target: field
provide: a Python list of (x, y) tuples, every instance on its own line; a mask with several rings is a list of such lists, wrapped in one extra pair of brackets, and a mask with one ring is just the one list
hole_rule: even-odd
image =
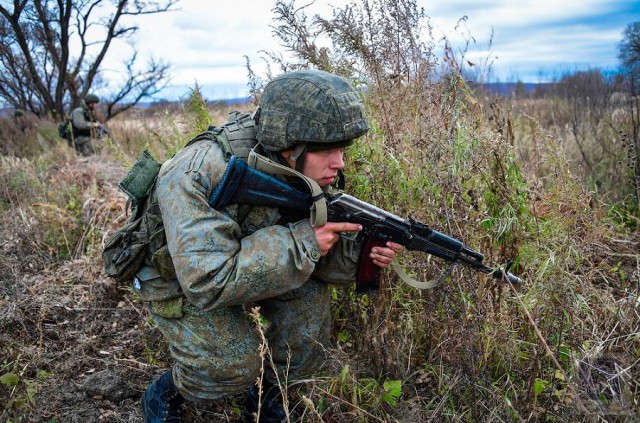
[[(331, 19), (304, 20), (293, 7), (277, 1), (275, 34), (295, 57), (291, 64), (272, 54), (273, 73), (308, 67), (329, 70), (349, 78), (363, 98), (371, 131), (346, 152), (347, 192), (402, 217), (417, 219), (483, 253), (487, 264), (501, 265), (513, 259), (512, 271), (525, 281), (520, 288), (422, 254), (404, 254), (400, 263), (414, 278), (441, 282), (434, 290), (417, 290), (406, 285), (392, 272), (384, 272), (378, 292), (358, 296), (353, 288), (333, 290), (331, 359), (309, 379), (285, 381), (290, 411), (303, 422), (592, 422), (640, 421), (640, 186), (638, 98), (617, 79), (608, 79), (597, 70), (567, 75), (545, 91), (527, 92), (522, 85), (506, 97), (496, 96), (468, 78), (463, 52), (446, 51), (444, 57), (435, 57), (435, 40), (422, 40), (425, 16), (412, 2), (380, 2), (338, 9)], [(140, 397), (150, 382), (173, 364), (165, 342), (150, 321), (147, 309), (127, 284), (118, 284), (103, 274), (102, 249), (112, 233), (127, 220), (126, 198), (116, 186), (145, 147), (160, 161), (168, 159), (192, 137), (211, 124), (223, 124), (230, 110), (253, 111), (251, 104), (228, 105), (205, 103), (195, 87), (185, 103), (164, 103), (119, 115), (107, 122), (110, 137), (97, 142), (97, 155), (79, 158), (57, 135), (57, 122), (29, 115), (0, 118), (0, 422), (141, 422)], [(207, 404), (189, 404), (187, 422), (238, 421), (243, 399), (242, 395)], [(250, 88), (258, 95), (263, 81), (250, 71)], [(315, 35), (322, 33), (331, 40), (331, 47), (315, 45)]]

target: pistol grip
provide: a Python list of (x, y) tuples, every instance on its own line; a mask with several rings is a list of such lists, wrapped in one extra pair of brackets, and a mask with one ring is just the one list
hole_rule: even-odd
[(360, 252), (356, 277), (356, 291), (359, 295), (376, 291), (379, 287), (380, 271), (381, 269), (373, 263), (373, 261), (369, 256), (369, 255), (373, 247), (383, 247), (387, 244), (382, 240), (376, 240), (370, 239), (365, 241)]

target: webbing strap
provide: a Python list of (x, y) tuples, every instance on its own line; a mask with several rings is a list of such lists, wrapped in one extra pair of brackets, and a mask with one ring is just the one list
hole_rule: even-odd
[(420, 290), (427, 289), (432, 289), (441, 284), (442, 278), (439, 280), (419, 281), (413, 278), (407, 274), (399, 263), (395, 256), (392, 260), (391, 266), (397, 275), (403, 282), (412, 287)]
[(292, 176), (298, 177), (304, 181), (308, 187), (313, 200), (313, 204), (310, 211), (310, 222), (313, 227), (317, 227), (325, 225), (327, 221), (327, 211), (324, 193), (318, 184), (313, 180), (307, 177), (301, 173), (293, 169), (275, 162), (255, 152), (255, 147), (249, 154), (247, 162), (250, 166), (260, 171), (277, 175)]

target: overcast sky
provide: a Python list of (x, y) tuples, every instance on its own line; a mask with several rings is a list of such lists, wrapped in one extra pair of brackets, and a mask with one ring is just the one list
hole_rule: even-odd
[[(612, 71), (618, 66), (617, 45), (626, 26), (631, 22), (640, 21), (640, 0), (416, 0), (430, 18), (435, 40), (445, 36), (454, 41), (461, 41), (460, 32), (453, 29), (463, 16), (468, 16), (465, 29), (476, 41), (467, 57), (473, 61), (480, 62), (489, 57), (492, 64), (492, 79), (502, 81), (544, 82), (568, 71), (597, 67)], [(228, 2), (201, 0), (180, 0), (174, 12), (137, 19), (141, 28), (134, 41), (141, 55), (150, 55), (172, 63), (170, 88), (157, 97), (174, 99), (185, 95), (197, 81), (209, 99), (242, 97), (247, 95), (247, 75), (244, 56), (248, 56), (258, 68), (262, 64), (260, 50), (283, 51), (272, 34), (270, 26), (273, 22), (273, 0), (239, 0)], [(317, 12), (328, 19), (331, 15), (331, 6), (340, 7), (349, 2), (340, 0), (319, 0), (307, 9), (307, 16)], [(118, 54), (112, 54), (111, 60), (118, 60)], [(490, 52), (488, 48), (493, 32), (493, 39)], [(306, 2), (298, 0), (300, 6)]]

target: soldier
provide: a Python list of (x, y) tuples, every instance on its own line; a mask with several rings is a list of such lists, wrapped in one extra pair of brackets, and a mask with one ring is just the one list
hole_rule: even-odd
[[(287, 210), (261, 206), (228, 205), (218, 211), (209, 206), (208, 199), (216, 189), (227, 167), (224, 148), (215, 140), (201, 140), (186, 147), (161, 167), (155, 191), (177, 280), (166, 281), (157, 270), (144, 265), (133, 280), (145, 300), (156, 299), (149, 304), (153, 321), (168, 341), (175, 365), (147, 388), (141, 401), (146, 422), (179, 421), (184, 402), (213, 400), (248, 390), (243, 415), (246, 421), (254, 421), (253, 413), (258, 411), (258, 387), (254, 384), (261, 373), (260, 338), (245, 313), (245, 304), (257, 304), (270, 326), (266, 334), (276, 369), (265, 369), (259, 422), (280, 422), (286, 419), (275, 371), (283, 378), (297, 379), (318, 369), (325, 359), (331, 327), (330, 284), (346, 285), (354, 281), (360, 247), (354, 241), (340, 237), (340, 233), (360, 230), (360, 225), (343, 222), (330, 222), (314, 228), (307, 219)], [(344, 78), (321, 71), (297, 71), (278, 77), (266, 86), (254, 118), (259, 153), (300, 172), (329, 191), (343, 169), (345, 148), (368, 131), (363, 106), (354, 90)], [(390, 241), (386, 246), (373, 249), (370, 257), (378, 267), (388, 268), (395, 254), (405, 248)]]
[(27, 128), (27, 124), (25, 114), (24, 116), (24, 111), (21, 109), (16, 108), (15, 110), (14, 108), (14, 122), (16, 127), (20, 129), (20, 131), (25, 132)]
[(76, 151), (85, 156), (93, 155), (95, 151), (92, 140), (98, 138), (98, 132), (103, 125), (95, 119), (95, 107), (100, 101), (99, 97), (94, 94), (88, 94), (81, 103), (79, 107), (75, 108), (72, 112), (71, 117), (71, 122), (73, 130), (73, 141)]

